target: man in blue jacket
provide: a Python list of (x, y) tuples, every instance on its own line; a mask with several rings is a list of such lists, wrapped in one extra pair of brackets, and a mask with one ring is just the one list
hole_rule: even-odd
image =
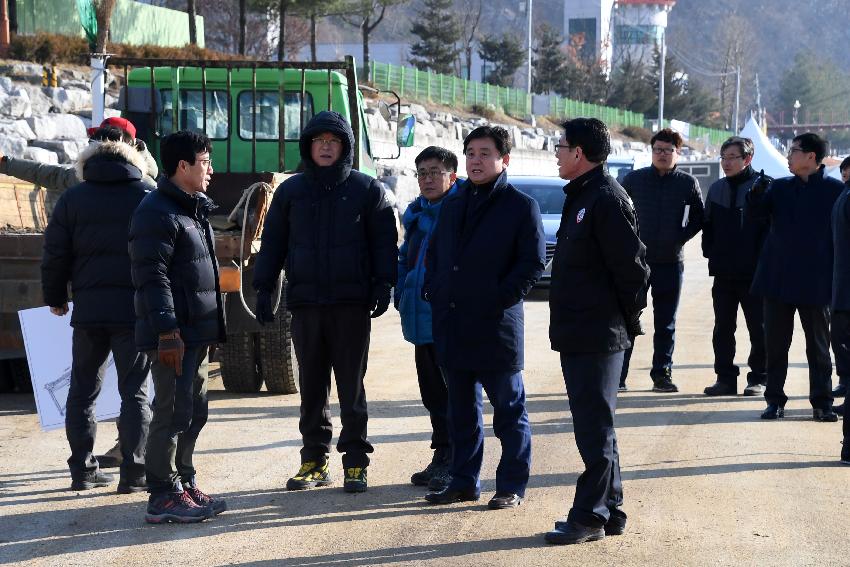
[(472, 131), (463, 142), (468, 178), (454, 194), (443, 199), (439, 223), (428, 247), (424, 296), (431, 304), (433, 316), (433, 333), (438, 362), (445, 372), (449, 395), (449, 421), (453, 452), (450, 484), (445, 490), (426, 494), (426, 500), (434, 504), (477, 500), (480, 496), (479, 475), (483, 457), (482, 387), (494, 408), (493, 428), (502, 445), (502, 455), (496, 474), (496, 493), (487, 505), (492, 509), (512, 508), (521, 504), (529, 476), (531, 449), (531, 437), (522, 378), (524, 340), (523, 299), (544, 270), (545, 240), (539, 208), (536, 202), (510, 185), (507, 174), (511, 145), (507, 131), (500, 127), (482, 126)]
[(784, 391), (788, 365), (788, 353), (792, 340), (795, 311), (799, 314), (805, 336), (809, 374), (810, 400), (815, 421), (837, 422), (837, 415), (832, 411), (829, 312), (833, 279), (833, 249), (831, 229), (831, 217), (833, 206), (844, 188), (840, 181), (824, 176), (824, 168), (821, 163), (827, 152), (827, 142), (814, 133), (804, 133), (794, 138), (787, 156), (789, 169), (794, 176), (775, 180), (766, 191), (761, 184), (755, 184), (749, 192), (746, 213), (757, 220), (764, 219), (770, 223), (770, 230), (761, 253), (752, 287), (753, 293), (764, 297), (764, 317), (767, 360), (767, 382), (765, 397), (768, 405), (760, 418), (771, 420), (784, 417), (784, 407), (788, 399)]
[(763, 395), (766, 381), (764, 332), (762, 299), (751, 293), (752, 280), (768, 228), (766, 221), (743, 217), (746, 195), (754, 183), (770, 183), (771, 179), (754, 171), (750, 165), (755, 154), (752, 139), (734, 136), (728, 139), (721, 145), (721, 166), (726, 176), (710, 185), (706, 199), (702, 239), (703, 254), (708, 260), (709, 274), (714, 277), (712, 292), (715, 322), (712, 340), (715, 358), (714, 368), (717, 378), (714, 384), (705, 388), (704, 393), (709, 396), (732, 395), (736, 393), (739, 369), (734, 363), (738, 305), (743, 310), (751, 343), (747, 384), (743, 391), (744, 396)]
[(331, 484), (328, 463), (332, 437), (329, 401), (332, 369), (336, 381), (342, 426), (336, 449), (342, 454), (345, 492), (367, 491), (367, 469), (373, 449), (367, 438), (368, 411), (364, 385), (372, 320), (387, 311), (397, 271), (397, 236), (395, 215), (378, 180), (353, 169), (354, 134), (345, 117), (334, 111), (316, 113), (303, 130), (298, 144), (305, 171), (284, 181), (275, 192), (263, 230), (262, 245), (256, 263), (253, 284), (258, 293), (256, 315), (260, 325), (274, 320), (272, 294), (282, 269), (286, 271), (286, 304), (292, 315), (292, 335), (298, 363), (301, 404), (299, 427), (302, 436), (301, 465), (297, 473), (287, 481), (287, 490), (302, 490)]
[(431, 462), (424, 470), (413, 474), (410, 481), (415, 485), (428, 486), (431, 491), (439, 491), (446, 487), (450, 478), (451, 449), (447, 419), (448, 393), (444, 377), (437, 362), (432, 330), (431, 305), (421, 297), (425, 274), (425, 258), (431, 236), (436, 228), (443, 198), (454, 193), (458, 162), (455, 154), (444, 148), (432, 146), (423, 150), (415, 159), (421, 195), (408, 206), (402, 220), (405, 231), (404, 240), (399, 252), (398, 279), (394, 295), (395, 306), (399, 310), (404, 338), (415, 345), (414, 353), (420, 392), (424, 406), (429, 413), (432, 426), (431, 448), (434, 452)]
[(149, 353), (152, 360), (151, 372), (155, 390), (153, 412), (146, 452), (146, 478), (150, 495), (145, 518), (148, 523), (199, 522), (226, 510), (226, 501), (206, 495), (197, 485), (193, 457), (196, 441), (208, 418), (207, 376), (207, 354), (209, 345), (225, 341), (226, 335), (213, 233), (208, 217), (215, 206), (205, 194), (213, 171), (211, 163), (211, 142), (203, 133), (179, 130), (162, 140), (160, 148), (164, 174), (155, 190), (144, 199), (134, 213), (130, 227), (129, 246), (135, 295), (136, 324), (135, 337), (138, 350)]
[[(650, 268), (650, 286), (652, 295), (654, 324), (652, 367), (650, 373), (654, 392), (671, 393), (679, 390), (672, 380), (672, 360), (675, 343), (675, 324), (682, 286), (684, 269), (683, 246), (701, 230), (703, 219), (703, 201), (698, 182), (693, 176), (675, 168), (683, 142), (679, 132), (666, 128), (655, 133), (651, 139), (652, 165), (632, 172), (625, 177), (622, 185), (633, 201), (640, 230), (640, 237), (646, 246), (646, 260)], [(625, 351), (619, 389), (625, 390), (632, 348)]]
[(613, 423), (624, 350), (631, 346), (634, 337), (641, 334), (640, 313), (645, 306), (649, 271), (645, 260), (646, 250), (638, 235), (638, 227), (632, 202), (621, 186), (606, 172), (603, 164), (610, 152), (610, 137), (606, 126), (597, 119), (578, 118), (564, 123), (564, 135), (556, 147), (560, 177), (569, 181), (553, 264), (550, 294), (550, 340), (553, 349), (559, 353), (572, 416), (576, 444), (586, 469), (577, 479), (574, 501), (566, 520), (556, 522), (554, 530), (545, 535), (546, 542), (557, 544), (576, 544), (624, 533), (626, 525), (617, 441)]

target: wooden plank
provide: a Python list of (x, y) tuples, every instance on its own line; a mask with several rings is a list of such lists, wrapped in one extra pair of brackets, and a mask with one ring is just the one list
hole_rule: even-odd
[(37, 185), (5, 175), (0, 175), (0, 230), (9, 229), (19, 230), (24, 229), (41, 231), (45, 229), (54, 205), (61, 191), (49, 191)]

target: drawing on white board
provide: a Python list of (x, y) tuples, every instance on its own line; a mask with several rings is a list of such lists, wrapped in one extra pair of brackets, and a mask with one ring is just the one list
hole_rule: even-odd
[[(65, 416), (68, 394), (70, 389), (71, 377), (71, 368), (69, 365), (59, 378), (47, 383), (43, 386), (50, 396), (57, 409), (62, 416)], [(107, 362), (107, 366), (102, 370), (104, 371), (114, 365), (114, 359), (110, 356)]]

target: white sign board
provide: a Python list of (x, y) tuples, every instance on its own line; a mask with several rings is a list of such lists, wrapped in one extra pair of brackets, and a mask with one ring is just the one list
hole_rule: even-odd
[[(46, 431), (64, 427), (66, 402), (71, 380), (72, 342), (73, 329), (70, 324), (73, 305), (69, 302), (69, 312), (61, 317), (51, 314), (49, 306), (18, 311), (41, 428)], [(106, 364), (105, 374), (100, 394), (96, 402), (95, 415), (98, 422), (116, 417), (120, 414), (120, 398), (117, 385), (117, 375), (111, 353)]]

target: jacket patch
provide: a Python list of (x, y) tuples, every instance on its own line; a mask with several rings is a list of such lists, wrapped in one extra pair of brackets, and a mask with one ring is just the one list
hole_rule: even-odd
[(577, 214), (576, 221), (577, 223), (581, 223), (583, 220), (585, 216), (586, 212), (586, 208), (582, 208)]

